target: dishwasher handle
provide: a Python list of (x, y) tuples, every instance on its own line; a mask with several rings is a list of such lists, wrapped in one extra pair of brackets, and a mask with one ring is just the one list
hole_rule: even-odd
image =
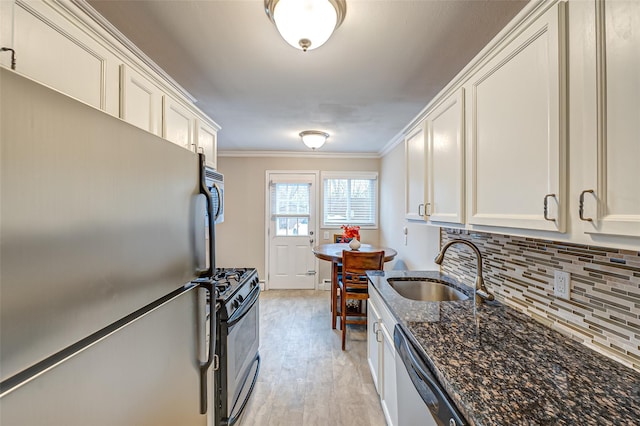
[(468, 424), (464, 419), (457, 411), (446, 392), (432, 373), (422, 358), (418, 351), (410, 341), (409, 338), (399, 325), (396, 325), (394, 331), (394, 345), (399, 356), (406, 368), (410, 378), (423, 401), (440, 424), (460, 426), (464, 426)]

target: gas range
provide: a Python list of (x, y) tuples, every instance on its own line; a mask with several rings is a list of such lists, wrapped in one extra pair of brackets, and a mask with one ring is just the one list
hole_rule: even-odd
[(238, 308), (242, 306), (243, 301), (247, 300), (253, 289), (260, 284), (256, 268), (217, 268), (212, 280), (216, 283), (216, 299), (221, 305), (221, 311), (222, 319), (229, 318)]

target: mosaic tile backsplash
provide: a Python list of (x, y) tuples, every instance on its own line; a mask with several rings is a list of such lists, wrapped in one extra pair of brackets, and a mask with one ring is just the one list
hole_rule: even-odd
[[(483, 256), (484, 278), (490, 292), (494, 293), (497, 299), (545, 324), (626, 365), (640, 371), (640, 252), (535, 239), (454, 229), (441, 228), (441, 245), (453, 239), (464, 239), (474, 243), (480, 250)], [(472, 286), (476, 271), (476, 260), (472, 250), (460, 243), (449, 248), (442, 266), (442, 271)], [(571, 273), (571, 301), (555, 297), (553, 289), (554, 273), (557, 269)]]

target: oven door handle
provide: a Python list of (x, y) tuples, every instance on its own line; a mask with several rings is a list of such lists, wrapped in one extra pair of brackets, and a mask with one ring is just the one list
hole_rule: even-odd
[(246, 302), (242, 304), (242, 308), (239, 310), (233, 313), (231, 317), (227, 321), (227, 326), (229, 329), (239, 322), (252, 308), (258, 300), (260, 292), (260, 288), (257, 284), (250, 294)]
[[(250, 386), (247, 393), (238, 410), (235, 414), (226, 419), (226, 425), (234, 425), (239, 418), (243, 412), (246, 406), (256, 384), (259, 373), (261, 361), (260, 355), (257, 355), (253, 362), (250, 366), (257, 363), (256, 371), (251, 381)], [(245, 376), (243, 380), (243, 387), (247, 385), (248, 374), (251, 372), (251, 368), (248, 368)], [(235, 404), (232, 408), (232, 412), (236, 408)], [(242, 393), (242, 388), (240, 391), (240, 396)]]

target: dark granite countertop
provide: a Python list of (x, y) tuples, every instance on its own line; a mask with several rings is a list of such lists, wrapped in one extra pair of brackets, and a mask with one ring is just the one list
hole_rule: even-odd
[(392, 277), (423, 277), (443, 280), (471, 295), (472, 289), (438, 272), (412, 271), (369, 272), (369, 278), (399, 322), (422, 348), (428, 362), (464, 417), (473, 425), (640, 425), (640, 373), (602, 355), (519, 312), (498, 302), (475, 305), (473, 297), (465, 301), (439, 303), (412, 301), (399, 296), (385, 280)]

